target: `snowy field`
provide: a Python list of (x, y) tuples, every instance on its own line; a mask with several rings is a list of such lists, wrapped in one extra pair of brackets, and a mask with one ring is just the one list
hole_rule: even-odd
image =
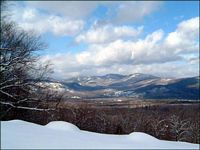
[(30, 149), (28, 148), (35, 149), (199, 149), (199, 144), (194, 144), (183, 142), (175, 142), (169, 141), (159, 140), (147, 134), (138, 132), (134, 132), (128, 135), (121, 135), (101, 134), (79, 130), (75, 125), (65, 122), (60, 121), (52, 122), (44, 126), (31, 123), (19, 120), (14, 120), (10, 121), (1, 121), (1, 148), (4, 149)]

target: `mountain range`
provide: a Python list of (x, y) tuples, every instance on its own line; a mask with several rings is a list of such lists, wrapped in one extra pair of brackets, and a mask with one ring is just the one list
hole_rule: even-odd
[(48, 82), (54, 83), (54, 89), (60, 89), (64, 90), (67, 97), (76, 98), (105, 98), (128, 97), (140, 98), (153, 99), (170, 99), (199, 100), (199, 77), (177, 78), (163, 78), (147, 74), (136, 73), (128, 75), (112, 74), (108, 74), (103, 76), (81, 76), (63, 80), (61, 81), (49, 80)]

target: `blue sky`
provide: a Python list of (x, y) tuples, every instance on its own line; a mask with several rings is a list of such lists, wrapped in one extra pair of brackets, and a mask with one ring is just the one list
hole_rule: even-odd
[(84, 2), (80, 1), (71, 2), (67, 1), (21, 1), (14, 2), (12, 19), (17, 22), (20, 27), (27, 31), (32, 30), (36, 33), (41, 35), (43, 41), (47, 42), (48, 48), (44, 51), (38, 53), (42, 55), (41, 61), (45, 61), (50, 60), (54, 67), (54, 77), (63, 78), (80, 75), (99, 75), (109, 73), (131, 74), (132, 73), (147, 73), (162, 76), (182, 77), (198, 75), (199, 53), (199, 1), (145, 1), (141, 2), (133, 1), (114, 1), (110, 2), (102, 1), (88, 1)]

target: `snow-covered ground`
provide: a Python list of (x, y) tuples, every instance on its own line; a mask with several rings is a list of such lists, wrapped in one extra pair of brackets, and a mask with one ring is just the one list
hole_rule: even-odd
[(28, 148), (35, 149), (69, 149), (199, 149), (199, 144), (194, 144), (183, 142), (175, 142), (169, 141), (159, 140), (147, 134), (138, 132), (134, 132), (128, 135), (121, 135), (101, 134), (79, 130), (75, 125), (65, 122), (60, 121), (52, 122), (44, 126), (31, 123), (19, 120), (14, 120), (10, 121), (1, 121), (1, 148), (4, 149), (30, 149)]

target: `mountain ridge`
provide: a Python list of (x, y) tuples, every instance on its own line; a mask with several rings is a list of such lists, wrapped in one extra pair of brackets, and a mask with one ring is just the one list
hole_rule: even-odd
[[(154, 99), (193, 99), (198, 100), (200, 96), (199, 95), (199, 76), (194, 77), (180, 78), (164, 78), (148, 74), (136, 73), (134, 74), (125, 75), (117, 74), (108, 74), (101, 76), (81, 76), (63, 80), (58, 82), (62, 84), (64, 88), (68, 89), (68, 91), (73, 91), (73, 94), (71, 93), (68, 95), (78, 96), (82, 98), (101, 98), (132, 97)], [(67, 92), (66, 95), (68, 96)]]

